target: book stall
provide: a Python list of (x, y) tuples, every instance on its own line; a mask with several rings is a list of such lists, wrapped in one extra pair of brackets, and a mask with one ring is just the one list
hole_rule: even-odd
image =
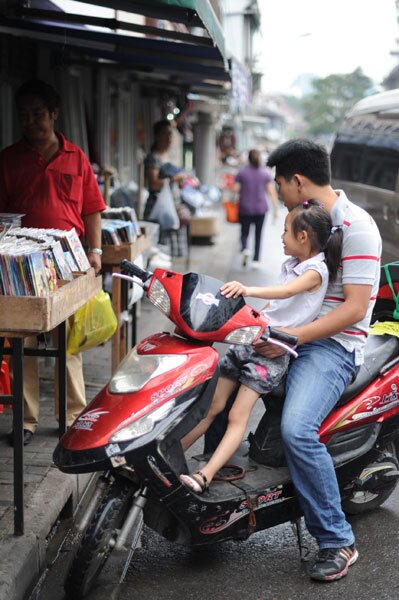
[[(140, 226), (134, 209), (127, 207), (121, 208), (110, 208), (102, 213), (102, 262), (103, 270), (113, 273), (120, 273), (120, 262), (124, 259), (134, 261), (148, 249), (150, 244), (148, 232)], [(114, 373), (117, 367), (128, 351), (136, 342), (136, 329), (137, 307), (135, 301), (129, 309), (128, 291), (130, 283), (115, 277), (112, 280), (112, 304), (119, 321), (119, 326), (112, 339), (112, 372)], [(130, 337), (128, 330), (128, 323), (125, 319), (121, 319), (121, 314), (128, 311), (131, 328)]]
[[(14, 533), (21, 536), (24, 532), (24, 457), (23, 434), (24, 407), (23, 396), (23, 356), (50, 356), (58, 359), (59, 390), (59, 431), (60, 437), (66, 429), (66, 320), (102, 288), (101, 278), (95, 276), (75, 230), (39, 229), (15, 227), (18, 222), (18, 215), (0, 215), (0, 365), (3, 365), (3, 354), (12, 355), (13, 375), (12, 393), (8, 385), (0, 389), (0, 403), (13, 406), (14, 455)], [(58, 348), (24, 349), (24, 338), (49, 332), (58, 328)], [(7, 338), (9, 346), (4, 347), (4, 339)], [(11, 216), (14, 226), (10, 228)]]

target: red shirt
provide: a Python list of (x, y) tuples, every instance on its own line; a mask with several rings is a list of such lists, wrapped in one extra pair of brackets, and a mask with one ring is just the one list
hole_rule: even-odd
[(84, 152), (77, 146), (67, 141), (62, 134), (57, 133), (60, 143), (60, 149), (47, 164), (41, 154), (23, 140), (3, 150), (0, 154), (0, 212), (26, 213), (22, 220), (22, 227), (55, 228), (69, 230), (74, 226), (80, 238), (84, 233), (84, 223), (82, 217), (106, 209), (105, 204), (91, 166)]

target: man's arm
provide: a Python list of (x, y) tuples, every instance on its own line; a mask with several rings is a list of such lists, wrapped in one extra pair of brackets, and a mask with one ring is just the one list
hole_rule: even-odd
[[(85, 229), (85, 234), (89, 249), (92, 248), (101, 248), (101, 212), (94, 212), (90, 214), (82, 216)], [(96, 274), (101, 270), (101, 255), (95, 254), (88, 252), (88, 259)]]
[(319, 339), (331, 337), (341, 332), (356, 323), (362, 320), (366, 315), (372, 291), (372, 285), (347, 284), (343, 286), (344, 296), (345, 299), (343, 303), (320, 318), (308, 324), (300, 326), (288, 331), (298, 337), (298, 344), (304, 344)]
[[(286, 332), (298, 336), (298, 345), (310, 342), (319, 339), (328, 338), (341, 332), (355, 323), (362, 320), (366, 314), (372, 291), (372, 285), (347, 284), (343, 286), (344, 296), (344, 302), (320, 318), (310, 323), (294, 328), (277, 328)], [(263, 342), (256, 342), (254, 346), (259, 353), (270, 358), (278, 356), (286, 352)]]

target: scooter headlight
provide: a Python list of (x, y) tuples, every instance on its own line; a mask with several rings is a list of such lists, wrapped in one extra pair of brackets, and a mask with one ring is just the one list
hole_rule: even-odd
[(164, 418), (171, 412), (175, 404), (175, 399), (172, 399), (153, 411), (121, 429), (114, 434), (110, 440), (111, 443), (127, 441), (141, 436), (150, 433), (153, 429), (157, 422), (161, 421)]
[(168, 295), (164, 287), (157, 278), (155, 279), (151, 286), (150, 291), (148, 297), (153, 304), (162, 312), (167, 316), (169, 316), (170, 310), (170, 300)]
[(257, 326), (250, 326), (236, 329), (228, 334), (224, 340), (224, 342), (232, 344), (251, 344), (257, 337), (260, 331), (261, 327)]
[(187, 355), (176, 354), (166, 355), (139, 355), (134, 347), (121, 363), (118, 369), (113, 376), (109, 384), (109, 391), (113, 394), (120, 394), (136, 392), (143, 388), (146, 383), (152, 379), (168, 371), (170, 371), (182, 365), (187, 359)]

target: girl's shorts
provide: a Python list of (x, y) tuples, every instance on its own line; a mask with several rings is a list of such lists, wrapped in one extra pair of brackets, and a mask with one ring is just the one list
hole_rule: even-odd
[(238, 382), (247, 386), (262, 395), (268, 393), (277, 387), (287, 370), (289, 365), (290, 357), (289, 353), (273, 358), (268, 358), (256, 353), (251, 346), (239, 345), (235, 345), (230, 347), (219, 363), (221, 376)]

